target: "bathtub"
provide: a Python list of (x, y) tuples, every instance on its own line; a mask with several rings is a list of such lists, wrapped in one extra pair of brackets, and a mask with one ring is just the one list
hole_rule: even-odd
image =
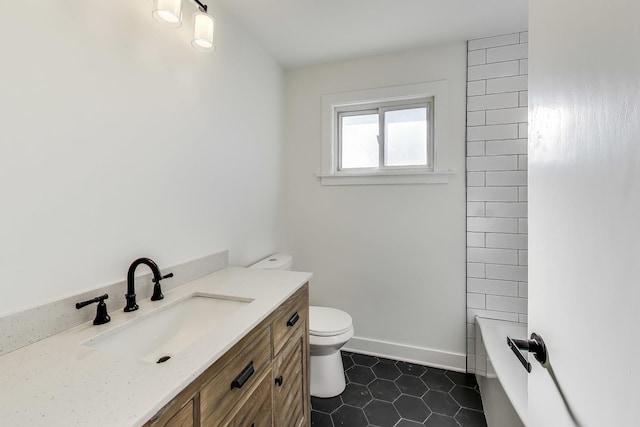
[(476, 355), (486, 355), (486, 366), (477, 366), (477, 372), (485, 371), (486, 375), (476, 374), (476, 378), (479, 384), (488, 427), (525, 427), (527, 417), (527, 372), (523, 367), (507, 344), (506, 337), (522, 339), (527, 339), (527, 324), (518, 323), (501, 320), (488, 319), (476, 316)]

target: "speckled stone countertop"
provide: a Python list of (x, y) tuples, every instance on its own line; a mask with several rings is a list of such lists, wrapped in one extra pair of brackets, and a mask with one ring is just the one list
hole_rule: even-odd
[[(140, 309), (134, 312), (111, 311), (111, 323), (95, 326), (88, 322), (0, 357), (0, 424), (13, 427), (22, 426), (141, 426), (193, 380), (311, 278), (310, 273), (229, 267), (166, 292), (164, 300), (154, 302), (147, 300), (138, 301)], [(87, 340), (151, 313), (197, 292), (253, 299), (251, 303), (231, 315), (222, 327), (214, 328), (167, 362), (158, 364), (133, 360), (82, 345)]]

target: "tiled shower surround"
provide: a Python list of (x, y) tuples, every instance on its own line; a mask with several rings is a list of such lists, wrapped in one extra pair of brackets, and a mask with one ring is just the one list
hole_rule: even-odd
[(510, 34), (468, 41), (467, 131), (467, 368), (470, 373), (486, 373), (486, 356), (476, 352), (475, 316), (527, 323), (527, 148), (528, 32)]

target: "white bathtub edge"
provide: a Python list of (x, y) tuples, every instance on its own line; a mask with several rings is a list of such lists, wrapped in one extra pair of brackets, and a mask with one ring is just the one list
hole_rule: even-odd
[(523, 424), (526, 425), (528, 412), (527, 372), (512, 352), (506, 342), (506, 337), (511, 336), (512, 338), (527, 339), (527, 324), (484, 318), (476, 316), (475, 320), (480, 329), (486, 353), (504, 393)]
[(510, 402), (497, 378), (490, 378), (479, 375), (475, 375), (480, 389), (486, 422), (488, 427), (525, 427), (521, 419)]

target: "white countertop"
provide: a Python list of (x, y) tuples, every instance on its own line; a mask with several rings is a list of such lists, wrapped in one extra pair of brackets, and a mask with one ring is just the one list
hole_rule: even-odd
[[(13, 427), (24, 426), (141, 426), (192, 381), (311, 278), (311, 273), (252, 269), (229, 267), (164, 293), (165, 299), (153, 302), (149, 300), (137, 301), (141, 309), (130, 313), (110, 309), (111, 322), (97, 327), (89, 322), (14, 351), (0, 357), (0, 424)], [(175, 302), (195, 292), (213, 293), (255, 300), (232, 315), (222, 328), (215, 329), (163, 364), (148, 363), (116, 356), (81, 344), (89, 339)]]

